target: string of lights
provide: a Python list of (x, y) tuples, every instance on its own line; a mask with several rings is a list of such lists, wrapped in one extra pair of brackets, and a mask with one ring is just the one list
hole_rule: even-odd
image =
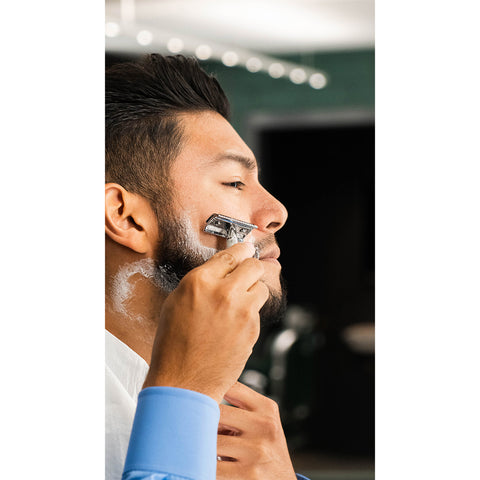
[(325, 88), (328, 83), (328, 78), (325, 72), (307, 66), (285, 61), (254, 51), (213, 42), (209, 42), (196, 38), (154, 29), (141, 25), (136, 22), (127, 22), (115, 19), (107, 19), (105, 26), (106, 47), (107, 51), (118, 52), (137, 52), (141, 50), (148, 52), (155, 51), (174, 54), (184, 53), (194, 55), (201, 61), (213, 59), (221, 62), (228, 67), (245, 67), (250, 73), (264, 72), (274, 79), (287, 78), (293, 83), (299, 85), (307, 83), (313, 88), (319, 90)]

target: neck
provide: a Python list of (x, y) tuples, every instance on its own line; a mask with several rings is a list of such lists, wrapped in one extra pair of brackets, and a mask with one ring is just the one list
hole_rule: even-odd
[(122, 265), (106, 278), (106, 310), (105, 321), (106, 329), (142, 357), (150, 365), (152, 348), (158, 324), (159, 313), (166, 295), (162, 292), (155, 280), (154, 273), (154, 265), (151, 259), (147, 258)]

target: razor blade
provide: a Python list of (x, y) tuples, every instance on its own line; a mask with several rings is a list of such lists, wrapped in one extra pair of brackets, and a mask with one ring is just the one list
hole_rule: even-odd
[(207, 233), (219, 236), (227, 239), (227, 248), (237, 243), (241, 243), (248, 234), (254, 229), (258, 228), (256, 225), (219, 214), (213, 214), (207, 219), (204, 231)]

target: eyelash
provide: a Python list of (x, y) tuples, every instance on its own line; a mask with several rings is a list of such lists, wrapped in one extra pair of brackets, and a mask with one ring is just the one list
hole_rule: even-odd
[(238, 190), (242, 190), (245, 185), (244, 183), (239, 181), (237, 181), (233, 182), (223, 183), (225, 186), (234, 188)]

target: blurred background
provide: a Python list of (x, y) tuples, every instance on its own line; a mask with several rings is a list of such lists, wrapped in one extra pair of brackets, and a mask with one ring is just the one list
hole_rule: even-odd
[(287, 226), (278, 233), (283, 271), (287, 286), (289, 307), (285, 318), (279, 323), (264, 329), (240, 380), (276, 400), (279, 405), (295, 469), (313, 480), (374, 479), (375, 408), (374, 313), (375, 145), (374, 122), (374, 0), (106, 0), (106, 65), (133, 59), (150, 52), (195, 55), (207, 71), (216, 75), (230, 100), (232, 108), (232, 124), (252, 149), (261, 167), (261, 181), (290, 210)]

